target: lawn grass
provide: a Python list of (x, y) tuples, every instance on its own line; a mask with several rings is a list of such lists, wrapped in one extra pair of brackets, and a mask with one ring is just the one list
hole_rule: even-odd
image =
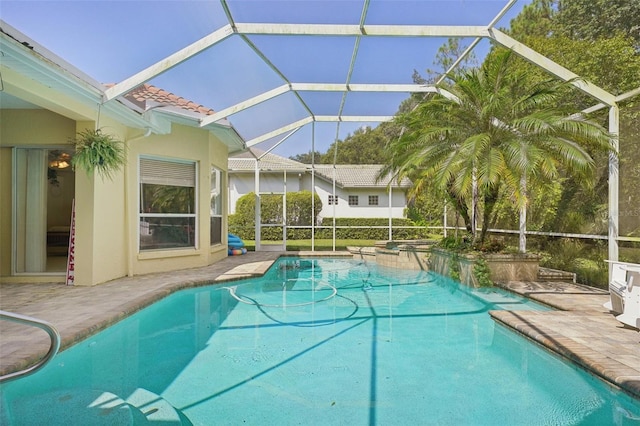
[[(376, 241), (377, 240), (336, 239), (336, 251), (341, 251), (353, 246), (358, 247), (373, 247)], [(287, 240), (286, 250), (290, 251), (310, 251), (312, 247), (311, 240)], [(333, 248), (333, 244), (331, 239), (315, 239), (314, 243), (316, 251), (331, 251)], [(255, 250), (255, 241), (251, 240), (244, 240), (245, 246), (248, 250), (252, 251)], [(261, 241), (261, 245), (281, 245), (282, 241)]]

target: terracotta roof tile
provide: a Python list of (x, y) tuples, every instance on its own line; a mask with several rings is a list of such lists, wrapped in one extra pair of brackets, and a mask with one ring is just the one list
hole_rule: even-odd
[(191, 111), (206, 115), (212, 115), (215, 111), (202, 105), (196, 103), (185, 99), (172, 93), (149, 84), (142, 84), (123, 96), (131, 102), (146, 110), (147, 108), (146, 101), (152, 101), (163, 105), (174, 106)]

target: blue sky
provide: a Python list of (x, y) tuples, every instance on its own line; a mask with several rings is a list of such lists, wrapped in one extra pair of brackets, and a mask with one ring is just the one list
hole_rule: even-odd
[[(105, 83), (119, 82), (228, 23), (219, 1), (98, 1), (88, 0), (60, 1), (0, 0), (0, 18), (98, 81)], [(150, 83), (216, 110), (222, 109), (284, 84), (283, 79), (270, 69), (237, 34), (214, 46), (192, 59), (153, 79)], [(345, 83), (355, 41), (349, 37), (299, 37), (253, 36), (249, 38), (292, 83)], [(361, 39), (358, 56), (351, 78), (351, 83), (410, 83), (414, 68), (424, 75), (427, 68), (433, 68), (435, 54), (446, 38), (382, 38), (366, 37)], [(365, 24), (390, 25), (487, 25), (508, 0), (371, 0)], [(235, 22), (350, 24), (358, 24), (362, 12), (363, 0), (228, 0), (229, 7)], [(308, 112), (293, 94), (286, 94), (228, 118), (246, 140), (308, 116)], [(345, 115), (393, 115), (407, 94), (349, 93), (344, 108)], [(323, 153), (337, 136), (342, 139), (359, 127), (378, 123), (342, 123), (338, 129), (336, 123), (316, 123), (315, 148)], [(306, 92), (301, 96), (316, 115), (338, 114), (342, 93)], [(274, 151), (281, 155), (288, 156), (311, 151), (311, 125), (307, 125)], [(528, 0), (519, 0), (497, 26), (504, 28)], [(480, 58), (490, 47), (484, 40), (475, 51)], [(258, 146), (268, 150), (281, 136)]]

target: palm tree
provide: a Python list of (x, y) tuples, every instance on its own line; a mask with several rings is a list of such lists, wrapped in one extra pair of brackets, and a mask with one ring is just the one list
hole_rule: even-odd
[[(453, 206), (465, 220), (466, 228), (472, 232), (474, 243), (483, 244), (501, 194), (508, 193), (521, 212), (521, 238), (520, 251), (525, 252), (524, 223), (526, 219), (527, 185), (538, 180), (556, 179), (564, 172), (578, 177), (586, 186), (594, 183), (595, 163), (589, 152), (596, 150), (610, 151), (612, 146), (611, 135), (601, 126), (580, 115), (571, 115), (558, 104), (569, 82), (550, 81), (533, 84), (521, 68), (515, 67), (511, 51), (497, 50), (489, 55), (481, 67), (463, 71), (452, 77), (453, 84), (430, 97), (411, 112), (399, 115), (395, 119), (405, 130), (401, 137), (389, 143), (390, 159), (382, 173), (393, 173), (401, 177), (409, 177), (415, 182), (414, 193), (425, 185), (433, 185), (454, 202)], [(482, 225), (480, 235), (476, 233), (475, 217), (479, 200), (482, 205)]]

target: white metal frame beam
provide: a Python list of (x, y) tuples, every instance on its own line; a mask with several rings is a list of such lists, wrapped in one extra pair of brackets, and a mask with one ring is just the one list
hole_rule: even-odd
[(464, 26), (404, 25), (351, 25), (329, 24), (306, 24), (236, 23), (235, 27), (238, 34), (253, 35), (270, 35), (323, 36), (345, 36), (410, 37), (489, 37), (487, 26)]
[[(409, 85), (365, 84), (357, 85), (347, 83), (343, 85), (335, 84), (292, 83), (248, 40), (247, 35), (327, 36), (353, 36), (358, 40), (363, 37), (477, 37), (471, 47), (475, 46), (480, 38), (488, 38), (509, 49), (565, 81), (576, 80), (573, 84), (607, 106), (615, 105), (616, 100), (615, 96), (586, 81), (580, 80), (578, 75), (561, 66), (493, 27), (497, 18), (505, 13), (514, 4), (511, 0), (489, 26), (423, 26), (401, 25), (362, 25), (358, 25), (290, 24), (247, 23), (236, 23), (232, 22), (106, 90), (105, 101), (113, 99), (174, 67), (234, 34), (240, 34), (255, 52), (279, 75), (287, 82), (283, 85), (248, 100), (235, 105), (206, 118), (201, 124), (206, 125), (290, 91), (294, 92), (312, 117), (314, 114), (302, 100), (298, 92), (306, 90), (326, 90), (347, 92), (352, 91), (368, 91), (372, 92), (393, 91), (426, 92), (436, 90), (427, 86)], [(355, 45), (350, 70), (357, 56), (358, 43)], [(470, 52), (469, 47), (459, 60)]]
[(124, 94), (136, 87), (163, 73), (225, 39), (234, 33), (231, 25), (226, 25), (186, 47), (115, 85), (106, 90), (104, 96), (104, 102), (108, 101)]
[[(250, 147), (287, 132), (294, 132), (307, 124), (321, 121), (338, 123), (338, 129), (341, 122), (380, 122), (390, 120), (394, 117), (342, 116), (346, 97), (349, 92), (396, 92), (419, 93), (437, 92), (452, 98), (450, 93), (432, 86), (380, 84), (350, 84), (351, 76), (357, 58), (361, 37), (474, 37), (473, 41), (453, 64), (438, 80), (438, 85), (474, 49), (482, 38), (486, 38), (510, 50), (564, 81), (571, 81), (573, 85), (601, 103), (582, 112), (587, 113), (609, 107), (610, 133), (617, 134), (619, 130), (618, 107), (617, 103), (630, 97), (640, 94), (640, 88), (617, 97), (590, 82), (583, 80), (576, 74), (493, 27), (518, 0), (510, 0), (487, 26), (455, 26), (369, 25), (364, 24), (370, 0), (363, 0), (363, 8), (359, 25), (290, 24), (254, 23), (236, 23), (225, 0), (220, 0), (230, 23), (106, 90), (102, 101), (106, 102), (124, 94), (231, 36), (236, 34), (283, 80), (284, 84), (261, 94), (229, 107), (203, 119), (200, 124), (205, 126), (289, 92), (293, 93), (307, 112), (309, 116), (250, 140), (246, 144)], [(355, 41), (348, 74), (344, 84), (293, 83), (250, 40), (250, 35), (295, 36), (330, 36), (353, 37)], [(609, 258), (617, 261), (618, 221), (618, 188), (617, 157), (610, 158), (609, 215)], [(343, 93), (338, 115), (333, 116), (316, 116), (299, 93), (305, 91), (331, 91)]]
[(345, 84), (323, 83), (291, 83), (282, 85), (273, 89), (224, 109), (206, 117), (201, 122), (201, 126), (205, 126), (247, 109), (288, 92), (320, 91), (335, 92), (393, 92), (400, 93), (404, 92), (408, 93), (429, 92), (433, 93), (439, 90), (432, 86), (405, 84)]

